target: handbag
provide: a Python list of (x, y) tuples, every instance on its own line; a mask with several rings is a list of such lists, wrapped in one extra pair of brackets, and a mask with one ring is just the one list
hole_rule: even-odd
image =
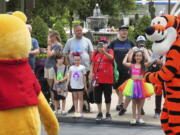
[(88, 101), (93, 104), (94, 102), (95, 104), (95, 92), (94, 89), (95, 91), (94, 87), (95, 89), (94, 85), (93, 87), (94, 79), (90, 81), (89, 82), (89, 86), (87, 96), (88, 94)]

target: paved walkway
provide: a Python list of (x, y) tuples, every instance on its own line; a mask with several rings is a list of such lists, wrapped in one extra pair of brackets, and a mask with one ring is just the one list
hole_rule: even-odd
[[(153, 118), (154, 114), (155, 102), (155, 96), (150, 97), (152, 98), (147, 98), (145, 102), (144, 108), (145, 112), (145, 115), (143, 117), (144, 121), (149, 125), (160, 126), (160, 120), (158, 119)], [(127, 111), (125, 115), (121, 116), (119, 116), (117, 111), (115, 110), (117, 102), (117, 97), (115, 91), (113, 91), (112, 97), (112, 101), (111, 110), (112, 120), (121, 122), (125, 123), (129, 122), (129, 121), (132, 117), (132, 111), (131, 106), (132, 106), (130, 103), (127, 109)], [(84, 117), (87, 118), (95, 118), (97, 114), (97, 108), (96, 104), (91, 104), (91, 113), (84, 113)], [(69, 93), (67, 98), (66, 109), (67, 110), (71, 107), (72, 103), (72, 97), (71, 93)], [(102, 108), (104, 115), (105, 118), (105, 114), (106, 110), (104, 102), (104, 97), (103, 99), (103, 110)], [(67, 119), (73, 117), (73, 114), (68, 114), (68, 115), (64, 117), (68, 117)], [(62, 118), (64, 119), (66, 118)]]

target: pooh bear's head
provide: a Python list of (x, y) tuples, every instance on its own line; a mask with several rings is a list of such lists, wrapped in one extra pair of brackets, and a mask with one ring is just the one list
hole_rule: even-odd
[(5, 14), (0, 14), (0, 60), (5, 59), (23, 59), (28, 57), (30, 49), (31, 49), (31, 38), (30, 33), (26, 25), (26, 21), (27, 19), (25, 15), (21, 12), (17, 11), (12, 14), (13, 15)]

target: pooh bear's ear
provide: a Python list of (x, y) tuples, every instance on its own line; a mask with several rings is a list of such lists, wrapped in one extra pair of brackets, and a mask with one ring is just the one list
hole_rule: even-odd
[(23, 21), (25, 24), (27, 20), (27, 19), (26, 15), (22, 12), (18, 11), (16, 11), (12, 13), (12, 15), (17, 17)]

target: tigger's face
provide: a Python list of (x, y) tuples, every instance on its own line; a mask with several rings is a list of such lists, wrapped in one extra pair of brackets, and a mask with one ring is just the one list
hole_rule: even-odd
[(159, 55), (161, 56), (167, 53), (174, 41), (176, 41), (177, 33), (176, 26), (177, 28), (177, 22), (176, 17), (168, 15), (162, 15), (164, 16), (160, 16), (153, 19), (151, 23), (151, 27), (148, 27), (146, 30), (146, 35), (147, 39), (148, 39), (153, 42), (152, 49), (154, 53)]

